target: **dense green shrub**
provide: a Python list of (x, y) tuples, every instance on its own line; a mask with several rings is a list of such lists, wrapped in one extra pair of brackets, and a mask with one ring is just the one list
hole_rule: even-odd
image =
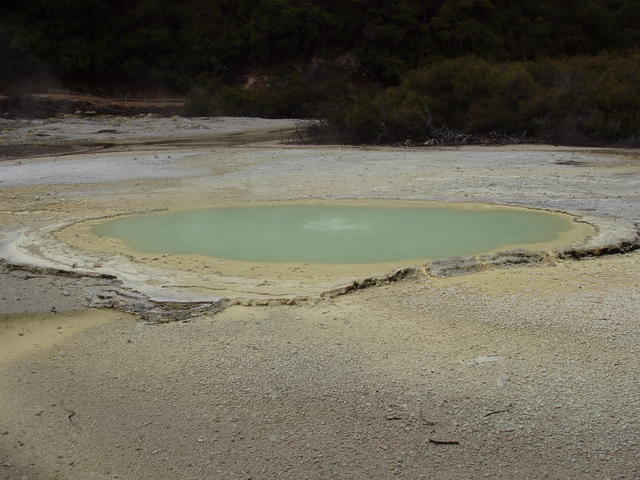
[[(326, 122), (314, 129), (324, 138), (353, 143), (422, 142), (452, 130), (474, 135), (493, 131), (555, 142), (593, 144), (638, 144), (640, 55), (631, 49), (640, 47), (640, 0), (540, 0), (536, 2), (507, 2), (500, 0), (369, 0), (67, 0), (6, 1), (0, 4), (0, 86), (3, 94), (17, 86), (28, 90), (50, 86), (101, 92), (152, 91), (191, 92), (186, 110), (193, 115), (245, 115), (271, 117), (326, 118)], [(237, 85), (244, 74), (270, 71), (269, 88), (247, 89)]]
[(324, 118), (325, 122), (314, 126), (307, 132), (314, 141), (337, 143), (424, 143), (438, 137), (447, 143), (451, 130), (472, 136), (496, 134), (564, 144), (639, 145), (640, 139), (640, 51), (631, 51), (624, 54), (607, 54), (518, 62), (497, 62), (470, 56), (441, 61), (407, 73), (398, 87), (365, 86), (353, 87), (353, 79), (335, 73), (313, 77), (297, 74), (273, 76), (268, 87), (256, 90), (216, 83), (191, 94), (187, 111), (193, 115), (219, 115), (306, 118)]
[(326, 60), (347, 54), (355, 58), (362, 74), (370, 80), (388, 85), (398, 85), (406, 72), (439, 59), (468, 55), (510, 61), (588, 54), (640, 46), (640, 0), (539, 0), (534, 2), (494, 0), (182, 0), (30, 0), (0, 2), (0, 64), (3, 68), (3, 80), (23, 82), (26, 75), (45, 71), (69, 87), (118, 90), (124, 88), (164, 88), (184, 92), (199, 84), (201, 79), (241, 73), (255, 69), (289, 66), (296, 63), (308, 64), (313, 58)]
[(607, 54), (560, 59), (546, 59), (524, 62), (497, 62), (471, 57), (447, 60), (410, 72), (398, 87), (355, 95), (336, 112), (329, 116), (325, 128), (335, 132), (342, 132), (342, 140), (351, 143), (421, 142), (429, 140), (439, 128), (453, 129), (473, 135), (497, 132), (507, 135), (526, 136), (532, 139), (562, 143), (639, 145), (640, 139), (640, 52), (633, 51), (625, 54)]
[(345, 143), (389, 143), (401, 140), (417, 140), (424, 136), (431, 129), (431, 120), (429, 112), (422, 98), (414, 92), (397, 88), (390, 88), (382, 91), (368, 90), (358, 92), (350, 101), (336, 109), (327, 117), (327, 128), (335, 127), (330, 137), (334, 142)]

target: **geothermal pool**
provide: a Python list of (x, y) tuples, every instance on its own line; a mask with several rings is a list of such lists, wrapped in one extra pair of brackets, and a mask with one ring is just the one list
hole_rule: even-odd
[(481, 253), (512, 245), (552, 242), (573, 227), (571, 217), (546, 212), (504, 207), (469, 208), (436, 206), (367, 206), (295, 204), (288, 205), (245, 206), (201, 209), (160, 214), (138, 215), (111, 220), (93, 227), (93, 234), (123, 240), (127, 246), (139, 252), (159, 254), (193, 254), (237, 261), (262, 262), (291, 262), (333, 264), (356, 264), (389, 262), (413, 259), (429, 259)]

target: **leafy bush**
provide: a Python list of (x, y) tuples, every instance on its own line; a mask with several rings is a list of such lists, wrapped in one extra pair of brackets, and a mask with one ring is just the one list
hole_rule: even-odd
[[(465, 57), (438, 62), (431, 66), (411, 71), (398, 87), (356, 94), (330, 115), (322, 128), (334, 134), (322, 134), (349, 143), (427, 142), (444, 127), (476, 136), (493, 132), (513, 136), (526, 135), (532, 139), (566, 144), (637, 145), (640, 139), (640, 52), (632, 51), (624, 55), (606, 54), (559, 59), (543, 59), (525, 62), (496, 62), (473, 57)], [(318, 136), (320, 128), (316, 125), (314, 132)]]
[(492, 0), (411, 0), (382, 1), (290, 0), (30, 0), (0, 2), (0, 83), (23, 83), (27, 77), (45, 71), (69, 87), (112, 90), (158, 88), (182, 93), (197, 85), (199, 79), (260, 69), (288, 68), (295, 64), (309, 64), (315, 57), (326, 61), (344, 55), (353, 56), (367, 79), (389, 86), (398, 85), (407, 72), (437, 58), (453, 58), (468, 54), (480, 57), (511, 61), (594, 53), (629, 48), (640, 44), (640, 0), (539, 0), (535, 2)]
[(401, 140), (417, 140), (431, 129), (431, 118), (429, 112), (421, 98), (413, 92), (396, 88), (391, 88), (383, 91), (367, 90), (359, 92), (345, 105), (336, 109), (327, 117), (326, 128), (334, 127), (331, 138), (340, 143), (389, 143)]

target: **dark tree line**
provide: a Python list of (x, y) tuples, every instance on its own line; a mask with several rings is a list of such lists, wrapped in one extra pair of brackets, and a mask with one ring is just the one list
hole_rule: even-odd
[(113, 90), (124, 85), (142, 88), (159, 87), (176, 91), (186, 91), (214, 77), (228, 83), (238, 74), (253, 69), (280, 69), (309, 63), (312, 58), (323, 60), (347, 55), (358, 63), (359, 74), (372, 81), (389, 85), (398, 83), (406, 71), (450, 58), (471, 55), (498, 61), (594, 54), (637, 46), (640, 42), (640, 0), (540, 0), (533, 2), (510, 0), (290, 0), (37, 0), (25, 1), (5, 0), (0, 7), (0, 67), (4, 86), (24, 82), (24, 78), (55, 77), (66, 85), (100, 87)]
[[(435, 138), (484, 134), (521, 135), (552, 142), (610, 145), (640, 145), (640, 0), (289, 0), (5, 0), (0, 5), (0, 89), (17, 91), (49, 85), (109, 93), (157, 89), (188, 94), (187, 113), (194, 115), (235, 115), (324, 118), (314, 133), (316, 141), (355, 143), (431, 142)], [(264, 78), (249, 89), (243, 83), (249, 73)]]

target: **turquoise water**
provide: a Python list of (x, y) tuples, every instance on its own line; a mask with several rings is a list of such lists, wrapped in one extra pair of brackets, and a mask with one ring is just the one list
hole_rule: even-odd
[(300, 262), (341, 264), (389, 262), (410, 259), (435, 258), (482, 253), (509, 244), (546, 242), (554, 240), (571, 226), (570, 219), (547, 213), (514, 209), (469, 210), (440, 207), (372, 207), (324, 205), (281, 205), (217, 208), (119, 218), (94, 227), (94, 233), (123, 240), (135, 250), (148, 253), (199, 254), (226, 259), (259, 262)]

